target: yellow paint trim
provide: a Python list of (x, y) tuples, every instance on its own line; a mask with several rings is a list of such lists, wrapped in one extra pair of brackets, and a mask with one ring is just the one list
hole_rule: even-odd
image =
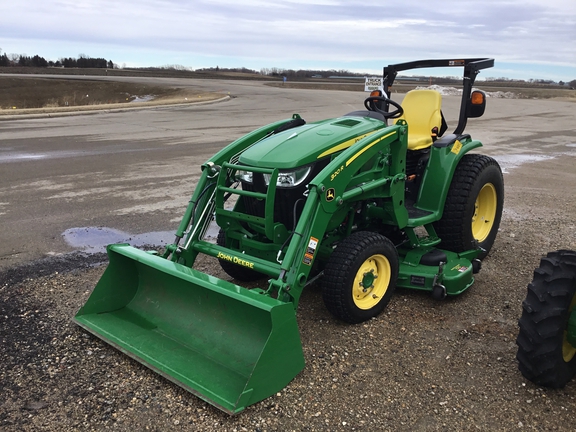
[(319, 159), (325, 156), (338, 152), (347, 148), (364, 138), (376, 132), (377, 131), (373, 131), (368, 133), (367, 133), (358, 137), (353, 138), (338, 145), (320, 154), (317, 158), (318, 159)]
[(217, 257), (219, 259), (228, 261), (238, 265), (252, 269), (254, 269), (254, 263), (243, 259), (239, 257), (232, 255), (225, 254), (221, 252), (218, 252)]
[(346, 162), (346, 166), (348, 166), (357, 158), (366, 151), (376, 144), (385, 139), (397, 133), (394, 131), (376, 140), (370, 144), (365, 147), (354, 155)]

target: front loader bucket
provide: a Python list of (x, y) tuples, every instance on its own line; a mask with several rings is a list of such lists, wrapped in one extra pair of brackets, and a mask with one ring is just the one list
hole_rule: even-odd
[(90, 297), (74, 318), (76, 323), (118, 349), (204, 400), (233, 415), (284, 388), (304, 368), (304, 359), (293, 305), (254, 292), (187, 267), (125, 245), (110, 245), (108, 249), (109, 265)]

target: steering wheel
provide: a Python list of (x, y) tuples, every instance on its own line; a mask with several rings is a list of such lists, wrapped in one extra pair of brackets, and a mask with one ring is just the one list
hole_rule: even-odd
[[(398, 118), (402, 116), (404, 112), (402, 106), (398, 103), (386, 97), (380, 96), (372, 96), (365, 99), (364, 104), (367, 110), (372, 111), (378, 112), (386, 118)], [(377, 102), (384, 102), (393, 106), (397, 109), (391, 112), (387, 112), (382, 110), (377, 107)]]

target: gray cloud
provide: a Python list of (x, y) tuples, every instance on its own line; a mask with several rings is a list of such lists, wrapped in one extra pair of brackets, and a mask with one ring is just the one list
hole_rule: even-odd
[(36, 54), (35, 47), (51, 42), (61, 49), (61, 56), (76, 55), (66, 47), (86, 44), (86, 50), (96, 48), (104, 52), (89, 55), (106, 56), (106, 52), (121, 53), (123, 49), (128, 53), (139, 50), (152, 66), (156, 55), (164, 61), (170, 55), (192, 59), (209, 56), (243, 58), (248, 62), (260, 62), (262, 67), (278, 66), (299, 67), (297, 62), (331, 64), (366, 64), (371, 61), (383, 62), (427, 57), (490, 56), (504, 62), (532, 63), (539, 62), (576, 67), (576, 3), (572, 0), (552, 0), (545, 2), (531, 0), (423, 1), (407, 0), (401, 2), (318, 0), (305, 1), (237, 0), (186, 1), (182, 0), (103, 1), (91, 0), (21, 0), (17, 2), (5, 2), (0, 7), (3, 24), (0, 29), (1, 47), (11, 53), (10, 45), (24, 46), (29, 53)]

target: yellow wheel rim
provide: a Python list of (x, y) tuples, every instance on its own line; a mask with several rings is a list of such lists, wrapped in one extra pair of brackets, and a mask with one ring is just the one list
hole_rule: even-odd
[(389, 286), (391, 277), (391, 268), (389, 260), (385, 256), (380, 254), (376, 254), (367, 259), (360, 267), (354, 279), (352, 292), (354, 303), (359, 309), (366, 310), (370, 309), (377, 305), (383, 298)]
[(479, 193), (475, 203), (475, 210), (472, 219), (472, 233), (475, 239), (479, 242), (483, 242), (489, 235), (493, 226), (497, 208), (497, 195), (496, 190), (493, 184), (487, 183), (482, 188)]
[[(573, 359), (576, 354), (576, 349), (567, 339), (567, 331), (564, 331), (563, 343), (562, 350), (563, 358), (565, 362), (569, 362)], [(576, 304), (576, 294), (573, 298), (569, 308), (569, 314), (572, 313), (573, 309)]]

